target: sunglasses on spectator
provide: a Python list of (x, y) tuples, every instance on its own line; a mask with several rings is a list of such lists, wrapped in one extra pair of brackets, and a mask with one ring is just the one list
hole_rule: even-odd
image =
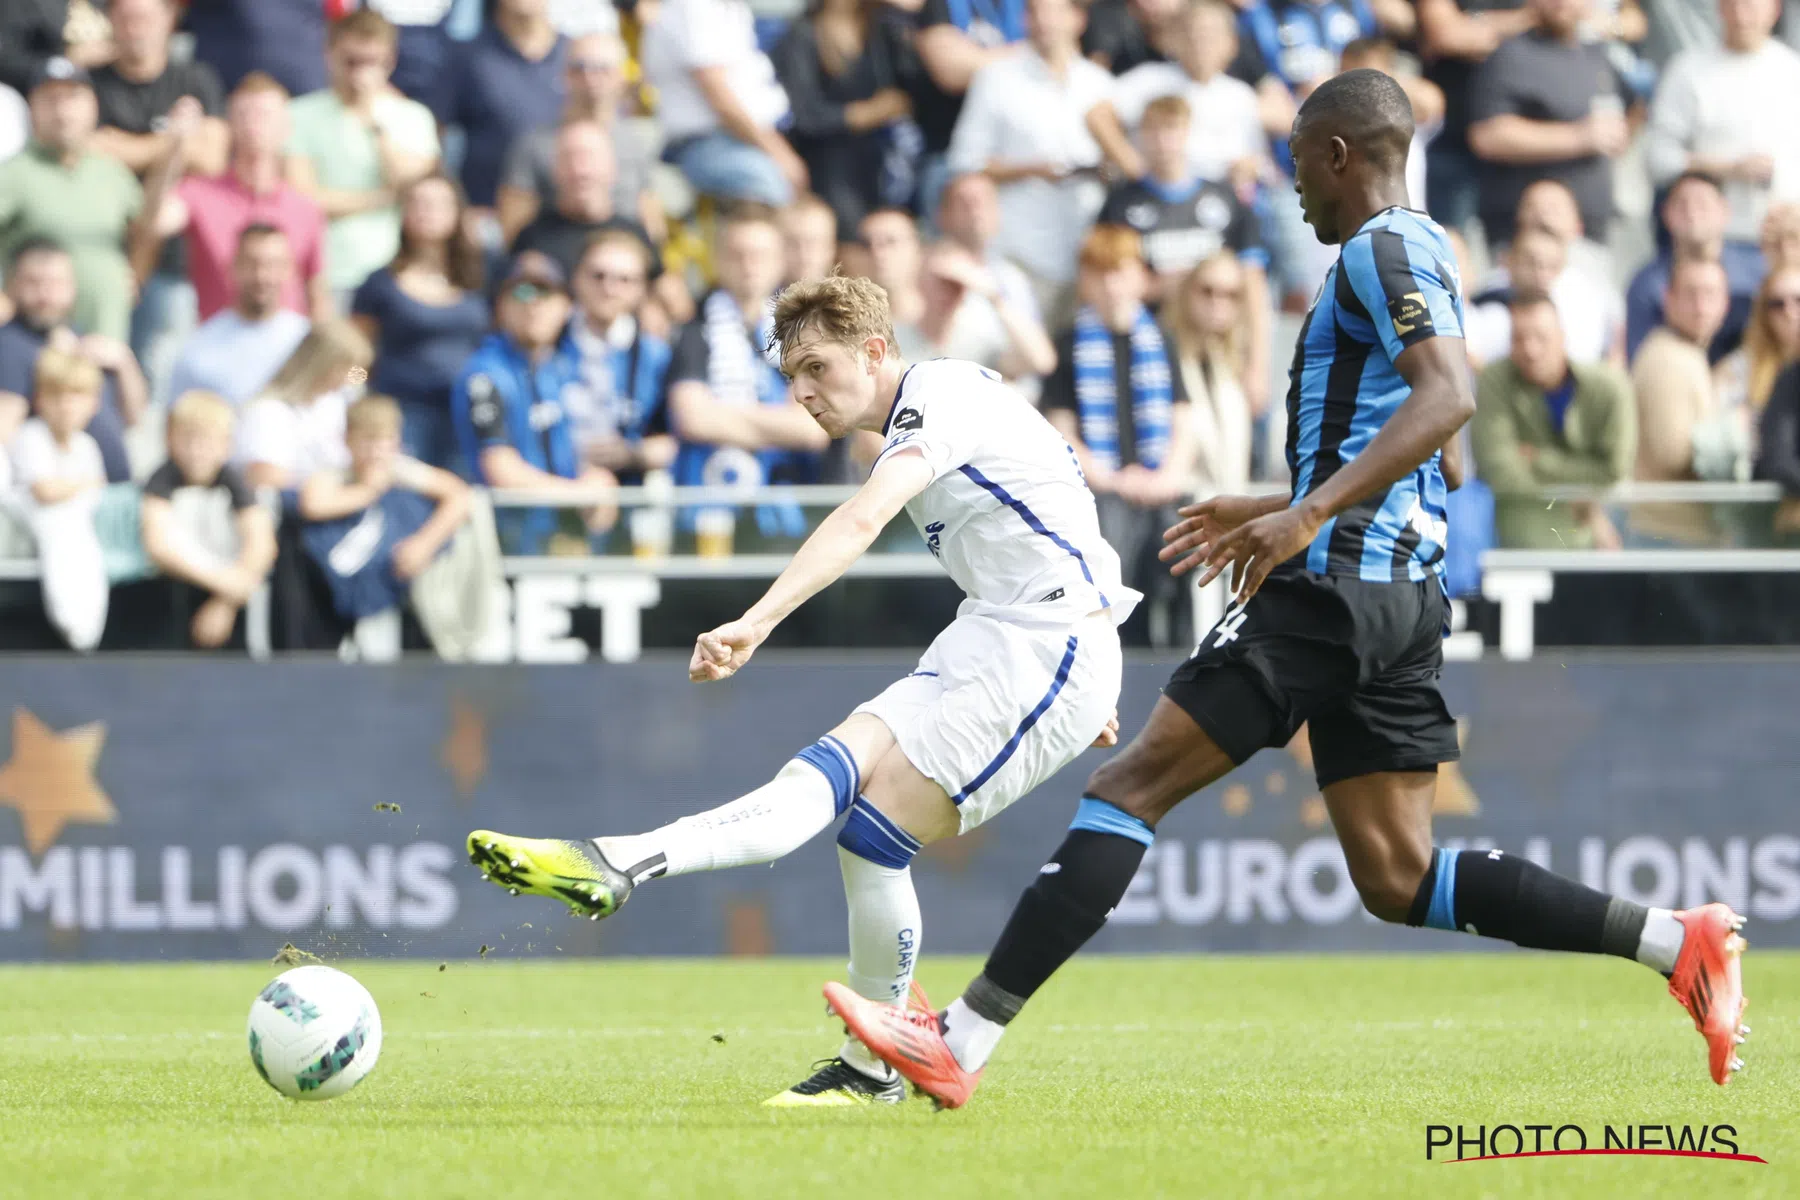
[(535, 282), (525, 281), (516, 284), (507, 290), (506, 295), (512, 300), (522, 303), (531, 303), (557, 294), (555, 290)]
[(602, 269), (591, 269), (584, 273), (589, 280), (597, 283), (642, 284), (646, 281), (646, 275), (639, 273), (606, 271)]
[(607, 73), (616, 72), (622, 69), (622, 64), (614, 60), (591, 58), (573, 58), (567, 61), (570, 70), (580, 72)]
[(1236, 300), (1240, 299), (1242, 295), (1242, 287), (1222, 287), (1205, 284), (1197, 284), (1190, 289), (1193, 294), (1203, 299)]
[(388, 56), (384, 54), (375, 54), (371, 55), (346, 55), (344, 62), (346, 68), (353, 70), (372, 68), (386, 68), (391, 64)]
[(1800, 294), (1788, 294), (1786, 295), (1772, 295), (1768, 297), (1767, 304), (1769, 308), (1786, 310), (1791, 307), (1800, 307)]

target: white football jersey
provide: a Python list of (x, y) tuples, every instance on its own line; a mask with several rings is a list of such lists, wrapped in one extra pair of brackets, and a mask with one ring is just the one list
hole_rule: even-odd
[(1095, 503), (1068, 442), (1037, 411), (989, 369), (965, 360), (937, 359), (911, 365), (903, 376), (883, 433), (886, 441), (877, 463), (901, 449), (916, 450), (930, 466), (934, 480), (905, 507), (929, 548), (968, 597), (961, 610), (1014, 621), (1055, 623), (1072, 621), (1100, 608), (1110, 607), (1114, 624), (1122, 623), (1143, 597), (1121, 583), (1119, 557), (1101, 535)]

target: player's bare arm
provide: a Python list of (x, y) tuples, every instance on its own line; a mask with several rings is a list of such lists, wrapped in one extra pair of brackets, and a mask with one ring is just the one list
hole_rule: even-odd
[(740, 618), (699, 635), (688, 671), (692, 682), (708, 682), (727, 678), (740, 669), (779, 623), (811, 597), (838, 579), (869, 547), (901, 509), (932, 482), (932, 471), (919, 454), (903, 449), (881, 460), (857, 494), (831, 513), (809, 537), (761, 599)]
[(1249, 600), (1274, 568), (1306, 548), (1326, 521), (1357, 502), (1408, 475), (1433, 456), (1475, 413), (1475, 400), (1468, 377), (1463, 339), (1440, 336), (1422, 339), (1395, 358), (1394, 367), (1411, 388), (1410, 395), (1364, 450), (1315, 490), (1290, 507), (1250, 520), (1212, 542), (1199, 586), (1205, 586), (1229, 567), (1234, 567), (1239, 603)]
[(1170, 572), (1178, 577), (1204, 564), (1212, 543), (1225, 534), (1249, 521), (1287, 507), (1290, 498), (1285, 494), (1277, 493), (1259, 496), (1221, 495), (1181, 507), (1177, 513), (1183, 519), (1165, 531), (1163, 537), (1166, 544), (1157, 556), (1164, 562), (1175, 560)]

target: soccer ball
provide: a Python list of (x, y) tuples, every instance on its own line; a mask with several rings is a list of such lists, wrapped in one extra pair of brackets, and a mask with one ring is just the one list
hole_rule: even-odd
[(375, 1066), (381, 1050), (383, 1025), (371, 994), (350, 975), (323, 965), (307, 965), (288, 970), (269, 983), (253, 1002), (248, 1018), (248, 1046), (252, 1062), (260, 1076), (281, 1094), (298, 1100), (324, 1100), (343, 1094), (360, 1082)]

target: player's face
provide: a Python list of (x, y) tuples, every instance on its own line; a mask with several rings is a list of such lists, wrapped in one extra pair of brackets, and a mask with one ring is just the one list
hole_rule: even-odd
[(1298, 120), (1289, 146), (1295, 163), (1295, 187), (1299, 197), (1305, 221), (1312, 226), (1319, 241), (1329, 246), (1341, 242), (1338, 218), (1337, 184), (1348, 154), (1340, 139), (1324, 137), (1300, 126)]
[(790, 378), (793, 397), (833, 439), (849, 433), (874, 404), (877, 369), (888, 349), (881, 338), (870, 338), (859, 352), (842, 343), (826, 340), (809, 333), (801, 336), (797, 345), (783, 355), (782, 370)]

